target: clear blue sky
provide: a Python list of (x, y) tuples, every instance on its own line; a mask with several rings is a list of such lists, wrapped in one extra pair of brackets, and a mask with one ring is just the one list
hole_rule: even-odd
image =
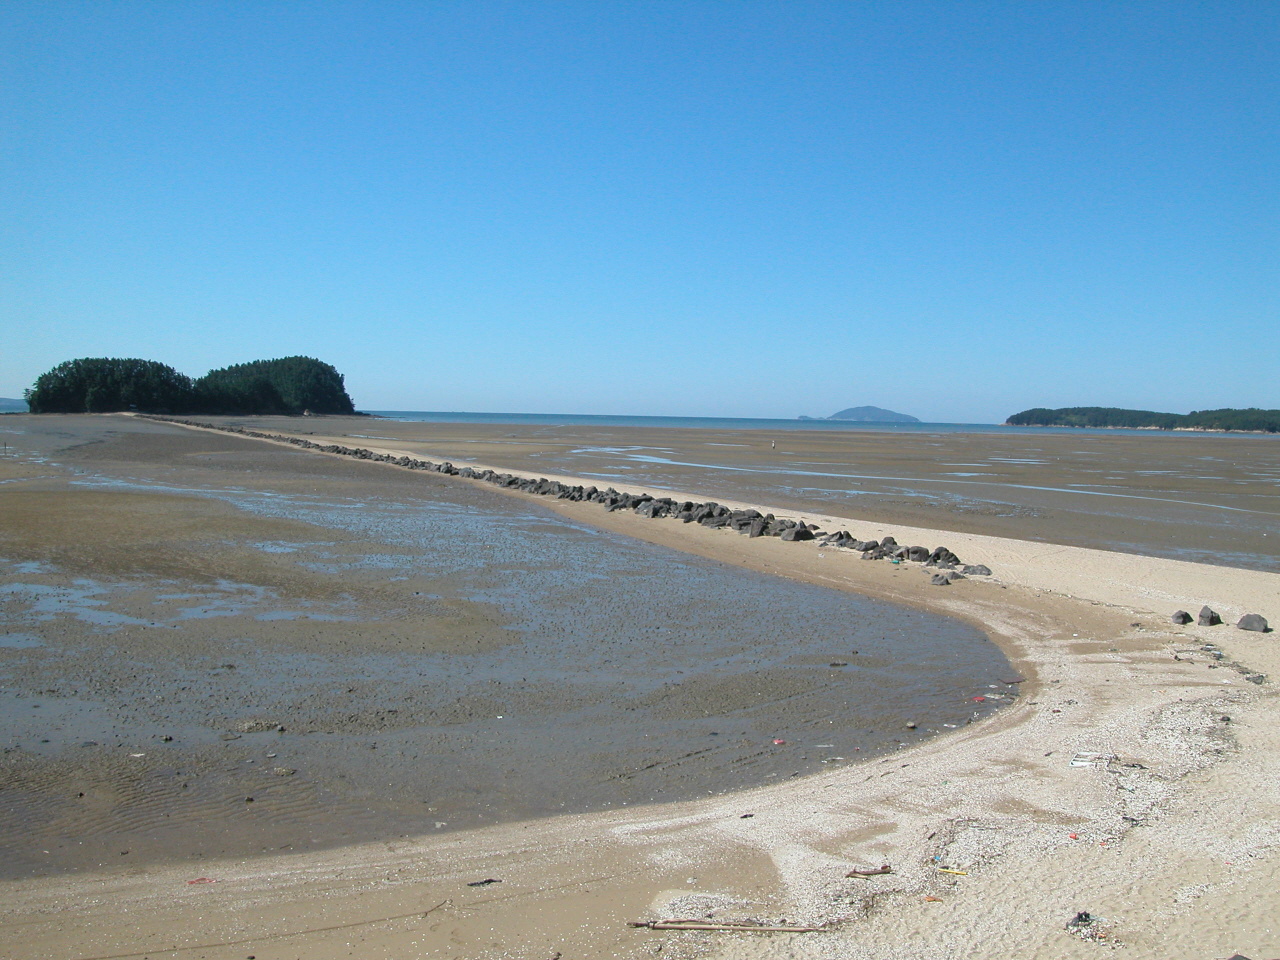
[(1174, 411), (1280, 403), (1280, 2), (701, 2), (7, 2), (0, 10), (0, 396), (18, 397), (39, 373), (73, 356), (140, 356), (195, 374), (236, 362), (304, 353), (338, 366), (359, 408), (790, 417), (873, 403), (931, 420), (993, 422), (1025, 407), (1098, 404)]

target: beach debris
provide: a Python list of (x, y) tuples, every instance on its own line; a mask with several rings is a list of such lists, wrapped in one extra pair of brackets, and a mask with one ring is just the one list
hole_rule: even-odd
[(917, 729), (917, 723), (913, 721), (908, 721), (905, 725), (907, 729), (911, 729), (912, 730)]
[(1065, 925), (1068, 932), (1084, 940), (1093, 941), (1100, 941), (1112, 939), (1105, 925), (1105, 919), (1093, 915), (1086, 911), (1080, 911)]
[(282, 767), (275, 767), (271, 770), (273, 775), (281, 777), (286, 777), (295, 775), (298, 771), (294, 768)]
[(220, 882), (220, 878), (198, 877), (197, 878), (186, 881), (187, 885), (198, 885), (211, 884)]
[(856, 868), (850, 871), (846, 874), (846, 878), (853, 878), (868, 879), (872, 877), (890, 874), (893, 872), (890, 864), (884, 864), (877, 868)]
[(785, 745), (786, 743), (785, 739), (778, 738), (774, 738), (772, 742), (775, 745)]
[(747, 819), (754, 818), (755, 814), (753, 813), (745, 813), (740, 815), (739, 819)]
[(1267, 620), (1259, 614), (1246, 614), (1241, 618), (1237, 624), (1238, 628), (1244, 630), (1264, 633), (1269, 632), (1269, 625)]
[(1073, 767), (1104, 767), (1116, 759), (1115, 755), (1091, 752), (1077, 752), (1068, 764)]
[(968, 872), (966, 871), (943, 866), (938, 868), (939, 873), (944, 873), (961, 876), (967, 876)]
[(632, 927), (656, 930), (744, 931), (761, 932), (788, 932), (797, 933), (820, 932), (832, 928), (832, 923), (816, 926), (807, 926), (765, 923), (751, 920), (743, 921), (725, 921), (721, 922), (696, 919), (674, 919), (670, 920), (632, 921), (627, 924)]
[(1198, 626), (1213, 626), (1220, 625), (1222, 621), (1218, 613), (1205, 604), (1199, 613), (1198, 622)]
[(1193, 618), (1187, 611), (1179, 610), (1172, 614), (1171, 621), (1177, 625), (1185, 625), (1190, 623)]
[(501, 879), (491, 878), (487, 878), (482, 880), (467, 883), (467, 886), (472, 887), (483, 887), (497, 883), (501, 883)]
[(942, 902), (942, 898), (930, 895), (927, 895), (923, 898), (925, 902)]

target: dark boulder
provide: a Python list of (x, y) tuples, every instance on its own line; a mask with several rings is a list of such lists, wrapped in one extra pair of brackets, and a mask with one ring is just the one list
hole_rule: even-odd
[(763, 517), (758, 517), (751, 520), (750, 524), (747, 531), (749, 538), (757, 538), (763, 536), (769, 522)]
[(931, 585), (950, 585), (951, 579), (948, 575), (939, 573), (940, 574), (933, 574), (930, 579)]
[(791, 542), (806, 541), (814, 539), (813, 533), (805, 525), (798, 525), (787, 529), (782, 532), (781, 537), (783, 541)]
[(968, 576), (990, 576), (992, 572), (989, 567), (983, 564), (964, 564), (961, 569), (964, 574)]
[(1198, 625), (1203, 626), (1215, 626), (1222, 623), (1221, 617), (1216, 612), (1206, 605), (1201, 608), (1198, 619)]
[(1240, 629), (1265, 633), (1269, 631), (1268, 621), (1260, 615), (1256, 614), (1246, 614), (1240, 620), (1236, 626)]
[(1174, 612), (1171, 618), (1172, 622), (1177, 625), (1185, 625), (1190, 623), (1193, 618), (1188, 612), (1181, 610)]
[(930, 557), (930, 551), (926, 548), (922, 546), (912, 546), (907, 549), (906, 559), (913, 561), (920, 562), (927, 561)]

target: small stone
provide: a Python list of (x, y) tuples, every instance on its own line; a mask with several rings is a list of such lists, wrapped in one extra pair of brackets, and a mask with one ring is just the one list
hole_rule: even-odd
[(917, 728), (917, 724), (912, 721), (908, 721), (905, 725), (907, 729), (913, 730)]
[(1246, 614), (1240, 620), (1237, 625), (1239, 629), (1263, 633), (1268, 632), (1269, 628), (1268, 621), (1260, 615), (1256, 614)]
[(1193, 618), (1187, 611), (1179, 610), (1172, 615), (1171, 619), (1174, 624), (1181, 625), (1189, 624)]
[(277, 776), (286, 777), (295, 775), (297, 771), (293, 768), (281, 767), (274, 767), (272, 773)]

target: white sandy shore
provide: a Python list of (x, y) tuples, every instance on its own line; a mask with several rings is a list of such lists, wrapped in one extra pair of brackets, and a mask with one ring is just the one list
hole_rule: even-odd
[[(743, 566), (922, 606), (979, 624), (1005, 650), (1026, 681), (1019, 701), (984, 721), (882, 759), (765, 788), (688, 803), (576, 816), (306, 855), (209, 864), (200, 884), (188, 865), (4, 884), (0, 956), (30, 958), (208, 957), (516, 958), (673, 957), (930, 958), (1094, 957), (1116, 942), (1127, 957), (1280, 957), (1280, 712), (1274, 682), (1249, 683), (1247, 671), (1280, 679), (1280, 640), (1229, 625), (1247, 611), (1280, 623), (1280, 575), (939, 531), (858, 525), (856, 534), (952, 548), (967, 561), (989, 564), (996, 576), (934, 588), (917, 566), (864, 562), (855, 554), (734, 534), (560, 501), (547, 504), (573, 518)], [(627, 921), (664, 917), (838, 923), (821, 933), (666, 932), (631, 928)], [(1174, 628), (1168, 615), (1208, 603), (1223, 614), (1227, 626)], [(868, 879), (846, 879), (849, 869), (889, 863), (893, 873)], [(1088, 940), (1065, 926), (1080, 910), (1105, 919), (1082, 929)], [(1097, 765), (1072, 765), (1078, 753), (1116, 758)], [(808, 516), (830, 530), (848, 522)], [(1222, 661), (1201, 648), (1208, 642), (1222, 649)]]

